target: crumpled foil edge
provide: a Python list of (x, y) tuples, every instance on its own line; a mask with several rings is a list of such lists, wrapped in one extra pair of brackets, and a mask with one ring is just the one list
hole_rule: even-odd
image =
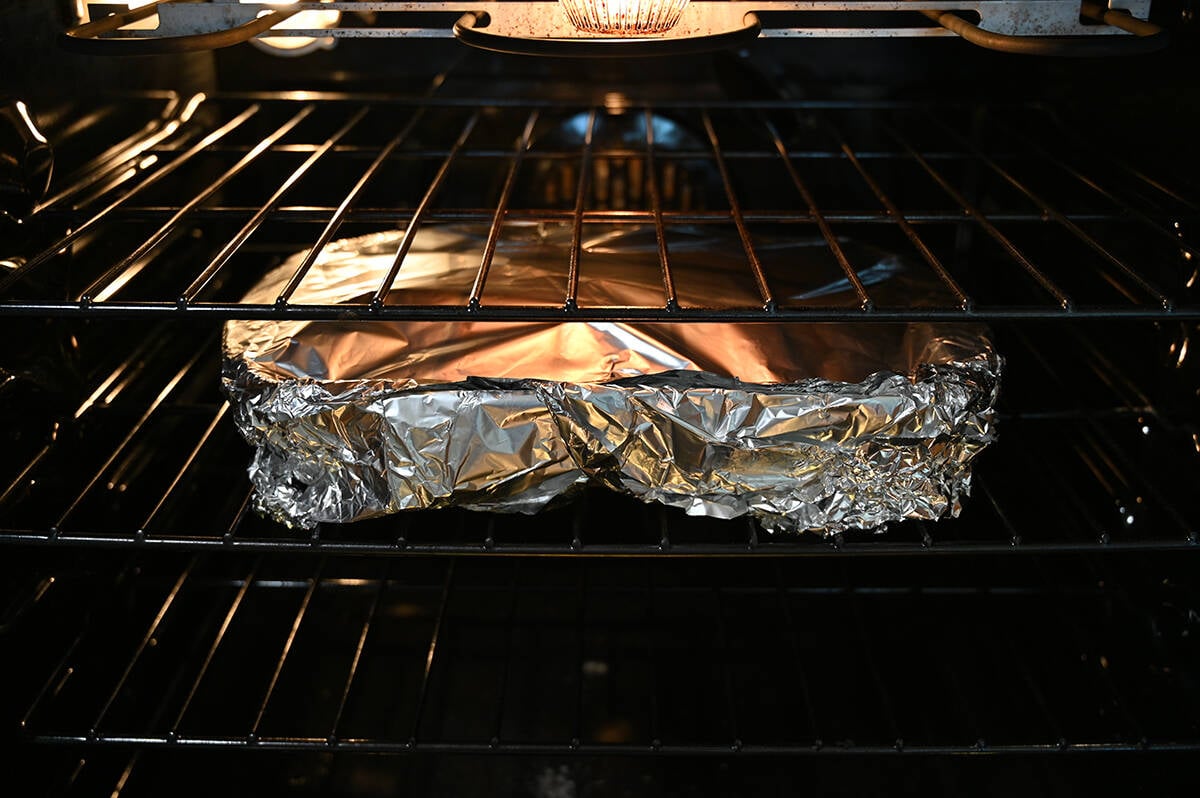
[[(730, 518), (751, 514), (769, 531), (817, 531), (828, 535), (853, 528), (876, 528), (894, 520), (956, 517), (971, 489), (971, 460), (996, 437), (994, 412), (1003, 360), (990, 350), (966, 359), (919, 365), (911, 376), (881, 370), (854, 384), (813, 378), (782, 384), (751, 384), (705, 372), (677, 371), (600, 383), (473, 379), (445, 385), (263, 380), (238, 359), (226, 359), (223, 381), (238, 429), (255, 450), (249, 469), (256, 511), (289, 526), (311, 529), (320, 523), (353, 521), (411, 509), (455, 506), (478, 510), (533, 513), (591, 483), (700, 515)], [(489, 468), (494, 458), (507, 459), (507, 467)]]

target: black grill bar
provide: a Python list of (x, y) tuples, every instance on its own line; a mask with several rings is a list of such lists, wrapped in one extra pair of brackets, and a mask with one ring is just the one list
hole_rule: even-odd
[(156, 518), (173, 495), (196, 460), (198, 456), (208, 443), (213, 433), (221, 423), (229, 409), (228, 402), (222, 404), (210, 423), (202, 434), (200, 439), (192, 449), (188, 457), (143, 523), (139, 526), (138, 531), (144, 535), (152, 526)]
[(155, 247), (179, 231), (181, 223), (193, 211), (246, 169), (260, 156), (289, 133), (315, 110), (315, 106), (309, 105), (304, 107), (282, 125), (263, 139), (228, 170), (188, 201), (157, 230), (146, 239), (131, 253), (119, 261), (85, 289), (79, 297), (80, 302), (90, 302), (97, 298), (105, 287), (111, 284), (122, 274), (127, 272), (149, 254)]
[(1107, 149), (1099, 148), (1085, 136), (1064, 121), (1052, 107), (1041, 105), (1037, 108), (1071, 144), (1071, 151), (1076, 152), (1086, 150), (1092, 155), (1093, 159), (1106, 163), (1125, 173), (1196, 212), (1200, 212), (1200, 203), (1183, 194), (1173, 187), (1141, 170), (1126, 160), (1117, 156), (1111, 148)]
[(257, 739), (260, 726), (276, 687), (280, 675), (287, 660), (298, 632), (303, 622), (312, 598), (315, 593), (320, 582), (320, 576), (325, 564), (323, 557), (315, 569), (308, 588), (300, 604), (278, 659), (248, 735), (248, 739)]
[(469, 309), (479, 310), (485, 285), (503, 227), (516, 181), (517, 174), (526, 153), (530, 147), (540, 113), (536, 109), (530, 113), (514, 152), (511, 156), (511, 161), (492, 220), (479, 269), (472, 287), (468, 302)]
[(403, 129), (386, 144), (338, 206), (317, 239), (293, 274), (276, 300), (276, 307), (282, 308), (289, 303), (294, 293), (313, 265), (345, 221), (348, 210), (375, 177), (394, 152), (411, 133), (426, 112), (424, 108), (417, 110), (409, 119)]
[(494, 746), (499, 745), (503, 735), (506, 700), (512, 667), (512, 661), (516, 647), (515, 642), (517, 609), (520, 595), (519, 584), (521, 560), (514, 560), (511, 572), (508, 609), (505, 624), (505, 633), (506, 647), (501, 666), (497, 706), (490, 745)]
[[(638, 210), (586, 209), (583, 214), (583, 222), (591, 223), (642, 225), (653, 223), (653, 212)], [(280, 206), (274, 210), (273, 220), (295, 224), (324, 223), (334, 211), (334, 207), (320, 205)], [(429, 210), (424, 217), (427, 222), (491, 222), (495, 215), (494, 208), (438, 208)], [(808, 212), (761, 209), (743, 210), (743, 219), (748, 223), (811, 224), (815, 221)], [(663, 209), (664, 223), (718, 225), (729, 222), (729, 211), (710, 211), (699, 209), (682, 211)], [(874, 210), (848, 211), (829, 210), (822, 213), (829, 223), (857, 223), (889, 225), (895, 222), (887, 212)], [(574, 217), (574, 211), (548, 208), (532, 210), (511, 207), (505, 216), (508, 220), (524, 222), (570, 222)], [(397, 217), (412, 212), (409, 208), (358, 207), (347, 212), (345, 222), (394, 223)], [(113, 218), (123, 221), (156, 221), (174, 214), (174, 209), (163, 206), (131, 206), (113, 213)], [(190, 215), (194, 221), (227, 221), (230, 216), (240, 217), (256, 212), (254, 207), (225, 205), (198, 208)], [(914, 211), (905, 215), (909, 222), (920, 225), (960, 223), (963, 219), (963, 212)], [(1044, 222), (1044, 214), (1023, 212), (992, 212), (988, 218), (997, 223)], [(1080, 222), (1105, 222), (1114, 220), (1114, 214), (1089, 212), (1072, 213), (1072, 218)], [(69, 224), (74, 220), (65, 212), (58, 215)], [(251, 244), (241, 251), (276, 251), (257, 250)]]
[(181, 155), (149, 175), (142, 181), (81, 224), (71, 230), (51, 245), (0, 280), (0, 293), (7, 291), (17, 281), (48, 261), (86, 233), (91, 231), (119, 206), (165, 179), (211, 145), (239, 127), (258, 112), (262, 106), (252, 105), (206, 136)]
[(974, 303), (948, 271), (939, 259), (913, 227), (909, 219), (890, 198), (862, 163), (860, 154), (854, 151), (831, 122), (825, 118), (825, 126), (837, 142), (842, 152), (886, 210), (886, 220), (894, 222), (918, 251), (931, 268), (956, 297), (959, 307), (969, 311), (973, 309)]
[(175, 602), (196, 565), (197, 557), (194, 556), (180, 574), (161, 604), (113, 688), (105, 700), (90, 727), (90, 734), (94, 735), (99, 733), (103, 723), (113, 703), (124, 688), (134, 669), (160, 628), (166, 616)]
[(428, 696), (431, 676), (435, 666), (435, 659), (446, 622), (447, 608), (451, 598), (454, 581), (455, 561), (450, 559), (447, 569), (433, 629), (424, 661), (424, 666), (417, 694), (417, 701), (409, 738), (409, 745), (416, 747)]
[(674, 278), (672, 274), (664, 224), (664, 216), (656, 164), (656, 148), (653, 126), (654, 115), (650, 108), (645, 108), (644, 115), (646, 131), (645, 165), (645, 178), (653, 216), (660, 266), (666, 299), (666, 309), (670, 311), (677, 310), (679, 306)]
[(1068, 295), (1034, 264), (977, 208), (916, 150), (909, 143), (898, 131), (889, 126), (884, 126), (884, 130), (898, 142), (901, 146), (952, 199), (962, 207), (964, 213), (976, 222), (982, 228), (1047, 292), (1053, 296), (1057, 304), (1065, 310), (1072, 310), (1074, 304)]
[(349, 118), (347, 122), (333, 134), (290, 174), (272, 195), (214, 258), (181, 295), (178, 301), (181, 307), (186, 307), (212, 280), (236, 253), (243, 248), (252, 235), (277, 208), (278, 204), (291, 188), (346, 135), (367, 115), (369, 108), (363, 107)]
[(118, 598), (120, 588), (135, 570), (136, 562), (132, 556), (117, 573), (114, 579), (94, 599), (80, 617), (79, 630), (51, 670), (48, 677), (34, 694), (31, 702), (23, 714), (18, 724), (19, 728), (23, 730), (30, 728), (35, 716), (47, 698), (58, 692), (65, 680), (72, 675), (74, 671), (70, 664), (90, 632), (94, 633), (93, 619), (100, 612), (108, 609)]
[(814, 746), (820, 747), (823, 742), (819, 724), (813, 703), (811, 689), (799, 636), (798, 627), (791, 606), (782, 571), (777, 562), (774, 568), (776, 594), (780, 616), (783, 622), (791, 658), (791, 665), (798, 681), (805, 712)]
[[(1178, 680), (1148, 680), (1145, 689), (1127, 693), (1096, 655), (1105, 652), (1116, 661), (1140, 661), (1137, 638), (1100, 632), (1110, 615), (1117, 624), (1142, 617), (1139, 601), (1154, 600), (1154, 589), (1124, 572), (1068, 575), (1046, 561), (1006, 572), (978, 562), (982, 581), (904, 581), (894, 585), (860, 581), (874, 571), (783, 576), (779, 562), (762, 566), (776, 573), (773, 581), (756, 570), (740, 571), (727, 587), (728, 572), (652, 563), (644, 574), (636, 569), (595, 579), (578, 570), (591, 600), (554, 565), (528, 562), (510, 572), (507, 591), (481, 575), (455, 574), (454, 560), (371, 579), (343, 578), (346, 561), (320, 561), (309, 578), (258, 577), (258, 561), (230, 572), (199, 556), (179, 570), (172, 565), (126, 569), (103, 609), (120, 630), (128, 652), (100, 636), (70, 643), (46, 683), (52, 686), (77, 670), (75, 690), (44, 690), (23, 724), (28, 740), (51, 743), (399, 754), (426, 753), (739, 756), (798, 755), (1062, 754), (1107, 751), (1200, 751), (1200, 738), (1147, 709), (1165, 702), (1194, 700), (1195, 686)], [(333, 725), (336, 732), (357, 674), (367, 691), (354, 711), (390, 704), (403, 693), (417, 698), (409, 726), (390, 722), (376, 736), (315, 736), (291, 732), (308, 725), (303, 713), (282, 713), (283, 733), (259, 734), (272, 699), (296, 701), (302, 683), (283, 688), (282, 670), (303, 674), (328, 652), (319, 642), (332, 609), (312, 600), (317, 591), (372, 596)], [(639, 684), (651, 709), (646, 723), (637, 707), (611, 706), (611, 693), (598, 690), (551, 708), (557, 738), (533, 728), (504, 736), (503, 707), (547, 677), (558, 683), (581, 678), (584, 644), (576, 656), (514, 656), (512, 631), (519, 625), (542, 624), (545, 602), (569, 602), (574, 594), (580, 603), (574, 612), (561, 613), (564, 632), (610, 639), (616, 656), (647, 649), (653, 667)], [(181, 724), (223, 645), (239, 658), (238, 673), (270, 675), (266, 692), (230, 690), (229, 705), (205, 707), (205, 725), (218, 731), (189, 734)], [(452, 613), (459, 656), (495, 644), (495, 631), (508, 631), (498, 705), (481, 699), (459, 657), (437, 656)], [(694, 715), (678, 686), (662, 679), (653, 658), (661, 646), (696, 665), (695, 685), (727, 693), (724, 711)], [(729, 630), (766, 621), (792, 644), (799, 671), (789, 665), (757, 670), (759, 651), (730, 646)], [(178, 653), (169, 657), (142, 657), (167, 622), (180, 623), (182, 604), (215, 609)], [(992, 736), (971, 699), (989, 696), (1036, 711), (1019, 729)], [(436, 619), (423, 646), (397, 645), (398, 626), (375, 629), (375, 619), (400, 609)], [(484, 730), (464, 738), (449, 738), (421, 723), (423, 705), (434, 701)], [(954, 646), (925, 616), (965, 603), (973, 612), (962, 617), (963, 646), (951, 663), (939, 659)], [(594, 738), (561, 721), (596, 713), (628, 723), (615, 739)], [(834, 679), (828, 689), (814, 693), (804, 677), (809, 664), (798, 645), (801, 634)], [(872, 643), (883, 639), (884, 616), (909, 648), (882, 660)], [(896, 701), (897, 674), (916, 671), (930, 677), (909, 700)], [(936, 724), (924, 703), (959, 703), (968, 721), (966, 730), (950, 717)], [(115, 701), (134, 690), (135, 668), (140, 680), (135, 694), (146, 709), (109, 720)], [(239, 724), (242, 695), (257, 709), (250, 733), (226, 733), (220, 723)], [(813, 701), (840, 719), (838, 740), (820, 735)], [(769, 698), (799, 675), (804, 709)], [(395, 678), (396, 657), (424, 662), (419, 679)], [(300, 603), (293, 613), (263, 614), (264, 602), (294, 598)], [(801, 595), (823, 621), (813, 625), (788, 605)], [(184, 685), (183, 705), (165, 731), (158, 721)], [(507, 593), (508, 613), (497, 616), (477, 602)], [(229, 634), (235, 618), (265, 622), (249, 634)], [(1115, 729), (1096, 729), (1095, 713), (1117, 712)], [(128, 603), (156, 608), (147, 628), (141, 614), (123, 609)], [(733, 673), (748, 666), (761, 675), (754, 683), (733, 680)], [(935, 677), (944, 670), (972, 675), (947, 686)], [(388, 587), (406, 587), (402, 606), (388, 601)], [(606, 608), (601, 622), (581, 610), (587, 604)], [(661, 611), (660, 590), (669, 591), (673, 610)], [(850, 701), (846, 687), (877, 694)], [(519, 602), (516, 596), (528, 590), (540, 593), (535, 601)], [(1163, 648), (1162, 668), (1181, 664)], [(674, 722), (663, 739), (662, 707)], [(127, 665), (118, 672), (107, 667), (114, 655)], [(430, 679), (434, 668), (447, 671), (445, 679)], [(87, 602), (86, 589), (70, 600)], [(233, 591), (232, 601), (212, 601)]]
[[(947, 125), (931, 112), (930, 116), (937, 122), (938, 126), (972, 152), (978, 159), (1012, 186), (1041, 208), (1043, 212), (1088, 247), (1135, 282), (1143, 290), (1169, 311), (1174, 303), (1161, 289), (1087, 233), (1063, 213), (1029, 188), (964, 137)], [(1135, 303), (1138, 299), (1118, 282), (1110, 280), (1111, 284), (1131, 301)]]
[(443, 183), (456, 157), (477, 124), (480, 116), (477, 111), (467, 121), (446, 158), (442, 163), (405, 228), (401, 241), (387, 274), (371, 299), (370, 304), (373, 309), (382, 307), (391, 291), (394, 282), (411, 247), (424, 216)]
[(261, 559), (256, 559), (245, 577), (241, 587), (234, 597), (210, 646), (201, 663), (200, 667), (166, 736), (168, 740), (178, 739), (179, 729), (212, 662), (228, 630), (244, 601), (247, 593), (254, 581), (254, 577), (261, 564)]
[(729, 729), (730, 748), (734, 751), (740, 750), (743, 746), (736, 693), (731, 672), (731, 662), (732, 658), (728, 640), (721, 587), (717, 585), (712, 588), (711, 599), (716, 645), (715, 655), (719, 661)]
[[(1085, 161), (1048, 109), (1027, 105), (995, 107), (858, 102), (656, 102), (617, 116), (598, 106), (583, 110), (577, 146), (543, 140), (536, 127), (553, 103), (493, 98), (392, 97), (376, 94), (310, 93), (293, 96), (243, 93), (181, 98), (146, 94), (146, 103), (159, 117), (67, 179), (39, 209), (19, 252), (2, 254), (17, 266), (0, 278), (0, 316), (171, 317), (334, 319), (367, 313), (380, 320), (858, 322), (1031, 319), (1197, 319), (1200, 309), (1189, 297), (1174, 297), (1177, 262), (1161, 263), (1169, 251), (1200, 257), (1174, 227), (1195, 222), (1197, 210), (1179, 190), (1108, 154)], [(359, 304), (317, 305), (293, 299), (299, 285), (323, 250), (348, 223), (392, 229), (407, 218), (408, 230), (394, 264), (398, 268), (420, 227), (453, 222), (486, 225), (488, 242), (467, 301), (435, 306), (409, 305), (387, 285)], [(647, 226), (656, 234), (665, 301), (657, 307), (580, 307), (582, 236), (589, 224)], [(489, 306), (483, 296), (500, 235), (507, 223), (570, 225), (573, 239), (563, 301), (527, 306)], [(868, 291), (845, 256), (839, 236), (851, 224), (896, 229), (953, 294), (953, 306), (929, 307), (920, 302), (870, 309)], [(776, 225), (783, 235), (822, 235), (859, 301), (840, 306), (789, 307), (772, 294), (770, 272), (755, 250), (750, 225)], [(706, 225), (741, 242), (763, 307), (725, 307), (717, 296), (680, 309), (678, 297), (687, 293), (668, 242), (671, 225)], [(250, 304), (205, 293), (226, 284), (230, 260), (242, 254), (246, 281), (300, 250), (304, 258), (275, 303)], [(734, 181), (742, 164), (767, 169), (771, 158), (782, 160), (799, 208), (742, 207)], [(1014, 242), (1045, 224), (1064, 230), (1063, 259), (1082, 264), (1069, 293), (1050, 268)], [(631, 192), (647, 205), (630, 210), (594, 206), (595, 164), (629, 161)], [(437, 186), (398, 187), (395, 198), (368, 208), (359, 201), (384, 168), (400, 162), (438, 173)], [(571, 181), (575, 204), (559, 208), (523, 188), (520, 178), (534, 161)], [(666, 165), (676, 172), (703, 171), (706, 179), (688, 178), (699, 197), (717, 191), (729, 209), (683, 206), (663, 192), (659, 172)], [(466, 118), (484, 118), (525, 125), (515, 148), (454, 138)], [(964, 281), (982, 258), (987, 267), (1016, 265), (1033, 279), (1000, 296)], [(503, 186), (495, 205), (480, 207), (479, 188), (447, 177), (471, 158), (471, 168), (495, 166)], [(761, 147), (721, 142), (714, 113), (729, 111), (767, 133)], [(967, 223), (978, 226), (1005, 256), (997, 259), (962, 239), (951, 276), (944, 232)], [(818, 125), (832, 136), (827, 145), (784, 137), (770, 113), (779, 111)], [(970, 141), (949, 123), (964, 111), (980, 112), (1003, 135)], [(961, 168), (995, 175), (1003, 193), (974, 197), (951, 177)], [(336, 205), (320, 195), (317, 179), (339, 173), (361, 177)], [(677, 148), (654, 138), (663, 118), (707, 141)], [(273, 188), (265, 202), (241, 203), (218, 189), (244, 183)], [(170, 240), (188, 261), (170, 269), (148, 268)], [(891, 185), (910, 163), (924, 173), (919, 184)], [(873, 132), (857, 147), (865, 131), (888, 130), (892, 115), (904, 122), (880, 143)], [(66, 297), (49, 286), (67, 284), (77, 274), (85, 288)], [(1096, 297), (1114, 292), (1114, 301), (1089, 299), (1088, 280), (1108, 282)], [(1016, 132), (1024, 113), (1053, 120)], [(1173, 248), (1136, 247), (1138, 236), (1169, 241)], [(845, 164), (863, 180), (857, 185), (834, 178)], [(594, 136), (602, 120), (605, 127), (626, 125), (620, 136)], [(412, 141), (416, 126), (434, 133), (434, 144)], [(1019, 175), (1031, 168), (1047, 178), (1036, 186)], [(276, 133), (246, 135), (249, 119)], [(105, 262), (115, 246), (131, 254)], [(939, 211), (943, 195), (959, 207)], [(43, 281), (34, 274), (48, 267), (54, 274)], [(204, 171), (207, 163), (223, 172), (215, 178)], [(172, 273), (187, 274), (182, 292)], [(1088, 192), (1107, 202), (1091, 208)]]
[(593, 140), (598, 110), (592, 109), (589, 114), (583, 138), (579, 163), (579, 175), (576, 190), (574, 209), (572, 216), (572, 239), (564, 309), (570, 311), (578, 308), (578, 298), (582, 241), (582, 231), (585, 209), (590, 190), (592, 171)]
[(205, 98), (203, 94), (193, 95), (185, 104), (178, 95), (173, 93), (158, 119), (148, 122), (141, 130), (103, 152), (71, 177), (67, 185), (55, 194), (39, 203), (34, 209), (35, 214), (55, 206), (97, 184), (119, 169), (126, 169), (145, 153), (154, 151), (178, 132), (192, 117)]
[(768, 284), (767, 279), (749, 233), (741, 206), (726, 163), (718, 137), (709, 112), (705, 109), (702, 113), (702, 119), (706, 134), (712, 148), (712, 152), (730, 208), (729, 214), (733, 220), (747, 257), (758, 290), (763, 302), (763, 308), (769, 313), (775, 313), (777, 304)]
[(874, 309), (874, 304), (855, 269), (849, 262), (838, 240), (818, 206), (813, 195), (798, 173), (792, 157), (789, 153), (775, 126), (766, 116), (762, 115), (760, 119), (776, 151), (782, 160), (790, 178), (803, 199), (836, 261), (846, 276), (858, 297), (860, 309), (870, 311)]
[(137, 420), (134, 425), (86, 484), (84, 488), (60, 515), (53, 526), (53, 530), (60, 530), (65, 522), (93, 488), (97, 485), (101, 478), (122, 454), (151, 418), (164, 404), (170, 396), (201, 359), (202, 350), (194, 355), (184, 366), (173, 375)]
[(388, 566), (385, 564), (375, 590), (361, 629), (347, 674), (346, 680), (340, 694), (339, 704), (330, 727), (329, 733), (324, 742), (331, 746), (336, 745), (343, 715), (355, 681), (370, 632), (379, 612), (382, 597), (388, 583)]
[(1127, 216), (1137, 220), (1145, 229), (1155, 232), (1160, 237), (1169, 241), (1193, 258), (1200, 258), (1200, 250), (1182, 241), (1175, 231), (1165, 226), (1119, 195), (1105, 187), (1093, 178), (1067, 163), (1064, 159), (1055, 157), (1042, 146), (1022, 132), (1016, 131), (1008, 124), (1000, 122), (1004, 129), (1011, 131), (1016, 139), (1020, 141), (1038, 156), (1059, 167), (1081, 183), (1119, 208)]

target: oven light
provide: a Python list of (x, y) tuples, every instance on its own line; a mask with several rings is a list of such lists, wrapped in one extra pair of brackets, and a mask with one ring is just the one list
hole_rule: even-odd
[(572, 25), (583, 32), (602, 34), (630, 35), (653, 34), (668, 31), (677, 24), (684, 9), (688, 4), (688, 0), (560, 0), (561, 5)]
[[(286, 36), (288, 37), (262, 37), (250, 39), (251, 44), (261, 50), (274, 55), (290, 57), (306, 55), (319, 49), (331, 49), (335, 43), (334, 37), (313, 38), (309, 37)], [(294, 15), (274, 28), (282, 30), (300, 30), (329, 29), (336, 27), (340, 21), (340, 12), (335, 10), (325, 11), (306, 10)], [(292, 5), (297, 0), (240, 0), (243, 4), (260, 2), (265, 5), (278, 6)], [(264, 9), (259, 16), (271, 13), (269, 9)]]

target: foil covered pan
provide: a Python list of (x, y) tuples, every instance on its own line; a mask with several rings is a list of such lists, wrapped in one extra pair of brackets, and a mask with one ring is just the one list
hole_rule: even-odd
[[(452, 506), (530, 514), (590, 482), (700, 514), (728, 518), (751, 513), (769, 529), (823, 531), (876, 527), (893, 520), (957, 515), (970, 487), (970, 462), (994, 437), (994, 408), (1001, 366), (983, 326), (964, 324), (825, 324), (280, 321), (229, 321), (224, 332), (223, 382), (239, 429), (255, 450), (249, 470), (259, 512), (303, 529), (324, 522), (347, 522), (408, 509)], [(581, 306), (663, 306), (655, 231), (633, 226), (591, 227), (583, 245)], [(562, 301), (571, 234), (568, 226), (510, 225), (497, 249), (485, 298), (489, 304), (558, 304)], [(430, 226), (419, 230), (390, 298), (409, 305), (463, 304), (474, 281), (487, 229), (467, 226)], [(670, 256), (682, 306), (736, 307), (760, 304), (739, 240), (695, 226), (670, 230)], [(366, 301), (388, 271), (402, 230), (333, 242), (322, 252), (292, 301), (327, 304)], [(774, 292), (785, 305), (853, 304), (855, 295), (823, 240), (762, 238), (755, 240)], [(927, 271), (871, 247), (846, 241), (842, 248), (879, 305), (949, 305), (953, 301)], [(264, 278), (245, 300), (271, 304), (304, 255), (300, 252)]]

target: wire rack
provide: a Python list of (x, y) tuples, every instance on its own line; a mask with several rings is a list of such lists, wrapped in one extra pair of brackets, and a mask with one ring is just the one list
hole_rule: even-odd
[[(916, 103), (780, 101), (640, 104), (619, 96), (604, 106), (565, 107), (549, 100), (288, 92), (271, 94), (143, 95), (122, 99), (126, 116), (143, 113), (144, 128), (64, 174), (0, 256), (9, 268), (0, 278), (0, 315), (304, 318), (769, 321), (1130, 318), (1173, 320), (1197, 319), (1195, 226), (1200, 205), (1188, 192), (1090, 144), (1088, 131), (1071, 129), (1044, 106), (925, 105)], [(455, 305), (410, 305), (393, 286), (418, 228), (448, 222), (475, 224), (487, 232), (474, 282)], [(598, 225), (638, 225), (655, 231), (663, 293), (654, 307), (607, 307), (588, 304), (587, 234)], [(514, 224), (565, 223), (573, 230), (571, 253), (562, 265), (562, 300), (538, 306), (490, 301), (488, 270)], [(363, 302), (327, 306), (306, 304), (293, 297), (324, 245), (339, 237), (385, 229), (407, 229), (385, 281)], [(778, 234), (823, 238), (854, 292), (847, 305), (810, 306), (777, 294), (770, 279), (774, 268), (755, 241)], [(735, 308), (689, 291), (686, 258), (671, 253), (672, 238), (682, 227), (699, 225), (731, 237), (745, 253), (745, 280), (760, 301)], [(879, 305), (840, 245), (847, 237), (888, 246), (931, 272), (949, 297), (940, 307)], [(245, 304), (239, 297), (268, 266), (296, 252), (308, 253), (273, 304)]]
[(1195, 673), (1197, 650), (1187, 636), (1190, 581), (1176, 582), (1169, 564), (1051, 559), (966, 559), (952, 570), (897, 572), (880, 561), (847, 561), (844, 569), (801, 560), (690, 563), (510, 560), (507, 567), (465, 559), (319, 560), (303, 568), (279, 558), (228, 558), (197, 554), (79, 571), (61, 568), (34, 584), (36, 597), (6, 631), (24, 652), (10, 680), (22, 686), (21, 729), (33, 741), (84, 745), (392, 753), (651, 755), (1035, 754), (1200, 748)]
[(978, 461), (973, 495), (959, 519), (895, 524), (883, 532), (861, 531), (830, 536), (769, 534), (753, 522), (698, 518), (607, 492), (587, 493), (573, 504), (532, 517), (455, 511), (418, 511), (350, 525), (322, 525), (310, 533), (279, 526), (255, 514), (246, 467), (249, 456), (218, 393), (217, 342), (208, 324), (196, 328), (168, 323), (153, 326), (103, 325), (107, 335), (67, 335), (66, 352), (46, 355), (60, 367), (74, 362), (80, 370), (69, 392), (58, 387), (67, 377), (47, 378), (50, 388), (11, 380), (0, 393), (4, 415), (24, 420), (7, 432), (6, 455), (0, 463), (0, 543), (64, 548), (89, 547), (395, 555), (410, 554), (625, 556), (916, 554), (1197, 548), (1200, 514), (1188, 498), (1200, 473), (1200, 435), (1188, 398), (1192, 371), (1161, 368), (1159, 360), (1180, 363), (1181, 339), (1140, 324), (1118, 325), (1104, 335), (1089, 331), (1032, 328), (1024, 324), (997, 329), (998, 345), (1009, 355), (1000, 425), (1002, 441)]

